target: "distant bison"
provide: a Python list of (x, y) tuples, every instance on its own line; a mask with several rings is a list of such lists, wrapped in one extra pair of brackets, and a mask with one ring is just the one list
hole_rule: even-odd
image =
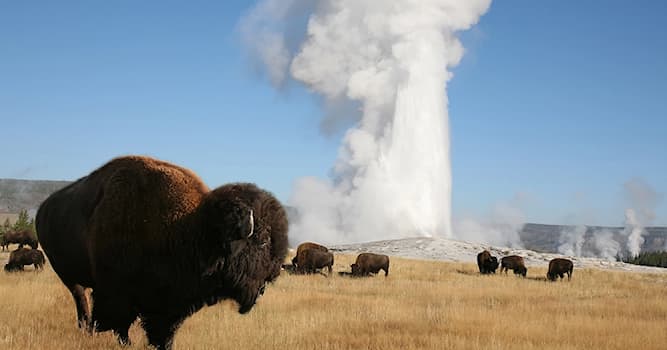
[(515, 255), (507, 256), (501, 259), (501, 273), (504, 271), (507, 275), (507, 270), (509, 269), (513, 270), (514, 274), (521, 275), (526, 278), (527, 270), (525, 266), (523, 257)]
[(298, 268), (298, 264), (299, 256), (305, 251), (311, 249), (320, 250), (318, 251), (328, 252), (328, 248), (322, 245), (316, 243), (310, 242), (305, 242), (301, 244), (297, 247), (297, 251), (295, 256), (292, 260), (292, 265), (296, 265)]
[[(159, 160), (146, 157), (129, 156), (114, 159), (88, 175), (54, 193), (41, 204), (36, 217), (36, 227), (44, 250), (57, 274), (70, 291), (76, 304), (79, 326), (98, 331), (114, 330), (121, 344), (129, 344), (128, 329), (138, 316), (147, 335), (149, 344), (159, 349), (170, 349), (175, 332), (184, 319), (204, 306), (229, 298), (238, 302), (240, 314), (250, 312), (267, 284), (277, 278), (286, 255), (288, 242), (288, 222), (284, 208), (273, 195), (249, 183), (227, 184), (212, 191), (190, 170)], [(85, 292), (85, 288), (92, 288), (92, 315)]]
[(4, 267), (5, 271), (11, 272), (23, 270), (25, 265), (34, 265), (35, 270), (42, 269), (45, 262), (45, 258), (43, 253), (37, 249), (19, 248), (19, 249), (12, 251), (9, 257), (8, 263)]
[(372, 273), (377, 274), (380, 270), (384, 270), (385, 274), (385, 278), (389, 272), (389, 257), (386, 255), (370, 253), (362, 253), (357, 256), (355, 263), (351, 265), (352, 275), (357, 276), (366, 276)]
[(499, 264), (497, 258), (491, 255), (489, 251), (485, 250), (477, 255), (477, 261), (479, 269), (481, 274), (486, 274), (495, 273), (497, 269)]
[(550, 261), (548, 270), (547, 274), (547, 278), (552, 281), (556, 280), (558, 276), (562, 279), (564, 278), (564, 274), (567, 273), (568, 277), (568, 281), (571, 280), (571, 276), (573, 271), (573, 263), (571, 260), (562, 258), (555, 258)]
[(318, 269), (322, 269), (327, 267), (330, 275), (332, 272), (332, 268), (334, 261), (334, 256), (331, 252), (314, 249), (306, 249), (299, 254), (298, 257), (297, 265), (300, 272), (309, 273), (315, 273)]
[(3, 236), (0, 242), (3, 251), (8, 249), (9, 244), (15, 243), (19, 244), (19, 248), (21, 248), (25, 245), (27, 245), (34, 249), (37, 249), (39, 245), (38, 241), (34, 235), (28, 230), (21, 230), (15, 231), (6, 232)]

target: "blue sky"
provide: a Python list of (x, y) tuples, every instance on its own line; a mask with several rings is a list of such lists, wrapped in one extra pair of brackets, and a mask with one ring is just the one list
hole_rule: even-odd
[[(304, 175), (326, 177), (335, 159), (341, 133), (325, 136), (318, 131), (322, 112), (318, 100), (295, 82), (278, 92), (249, 66), (236, 31), (237, 21), (251, 4), (243, 1), (169, 1), (71, 1), (51, 2), (3, 1), (0, 10), (0, 178), (75, 180), (115, 156), (126, 154), (146, 154), (181, 164), (198, 172), (211, 188), (230, 181), (252, 181), (274, 192), (281, 200), (288, 200), (294, 180)], [(623, 220), (623, 183), (639, 177), (663, 197), (656, 208), (656, 224), (667, 225), (667, 156), (667, 39), (667, 3), (659, 1), (561, 1), (548, 3), (526, 1), (496, 1), (474, 29), (462, 35), (467, 52), (449, 85), (454, 216), (485, 215), (500, 202), (519, 207), (529, 222), (619, 225)]]

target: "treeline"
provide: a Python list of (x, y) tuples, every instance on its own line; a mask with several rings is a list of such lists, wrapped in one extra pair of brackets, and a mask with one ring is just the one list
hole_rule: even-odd
[(34, 234), (36, 232), (34, 219), (29, 217), (27, 210), (24, 209), (19, 212), (18, 220), (13, 224), (11, 224), (9, 219), (7, 218), (4, 223), (0, 227), (0, 238), (7, 232), (19, 231), (28, 230)]
[(667, 251), (656, 251), (650, 252), (641, 253), (633, 258), (627, 258), (623, 260), (623, 262), (632, 264), (648, 266), (660, 267), (667, 268)]

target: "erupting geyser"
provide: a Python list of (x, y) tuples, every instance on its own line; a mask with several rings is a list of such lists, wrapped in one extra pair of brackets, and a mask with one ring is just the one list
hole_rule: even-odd
[[(308, 239), (327, 243), (359, 241), (421, 235), (451, 236), (451, 180), (446, 85), (451, 76), (447, 69), (457, 65), (463, 54), (463, 48), (455, 33), (471, 27), (489, 7), (491, 0), (400, 0), (388, 1), (366, 0), (266, 0), (258, 4), (241, 23), (241, 30), (252, 53), (264, 64), (273, 82), (279, 85), (289, 69), (291, 76), (323, 96), (328, 104), (353, 100), (361, 105), (361, 116), (355, 125), (346, 132), (330, 179), (303, 178), (297, 181), (290, 204), (297, 208), (300, 217), (292, 223), (291, 238), (299, 241)], [(304, 40), (297, 39), (291, 24), (308, 17), (307, 32)]]

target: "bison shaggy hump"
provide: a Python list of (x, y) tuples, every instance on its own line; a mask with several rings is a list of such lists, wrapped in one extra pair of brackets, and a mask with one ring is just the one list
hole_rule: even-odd
[[(187, 169), (162, 161), (145, 157), (130, 156), (114, 159), (93, 172), (53, 194), (42, 203), (36, 216), (36, 227), (44, 250), (57, 274), (73, 295), (80, 327), (98, 331), (113, 330), (123, 344), (129, 343), (128, 328), (138, 316), (147, 334), (149, 343), (159, 349), (170, 349), (175, 330), (184, 319), (204, 306), (214, 304), (223, 299), (236, 300), (241, 314), (250, 311), (268, 283), (276, 279), (287, 252), (287, 216), (282, 206), (274, 196), (250, 183), (229, 184), (210, 191), (196, 175)], [(85, 292), (85, 288), (92, 288), (92, 313)]]
[(45, 258), (42, 252), (36, 249), (19, 248), (11, 252), (8, 262), (4, 267), (5, 271), (11, 272), (23, 270), (25, 265), (34, 265), (35, 270), (42, 269), (45, 262)]
[(567, 273), (568, 277), (568, 280), (571, 280), (571, 276), (573, 271), (573, 263), (571, 260), (562, 258), (555, 258), (550, 261), (548, 270), (547, 274), (547, 278), (552, 281), (555, 281), (559, 276), (562, 280), (564, 278), (564, 274)]

